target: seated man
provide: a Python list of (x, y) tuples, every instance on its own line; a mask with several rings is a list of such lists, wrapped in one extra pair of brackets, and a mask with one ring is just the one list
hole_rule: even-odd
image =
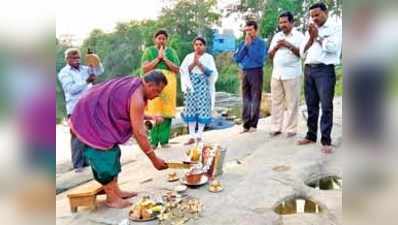
[(107, 196), (106, 205), (113, 208), (123, 208), (128, 207), (132, 203), (123, 199), (135, 196), (137, 194), (120, 191), (117, 181), (118, 174), (121, 172), (121, 165), (120, 160), (121, 152), (118, 145), (126, 142), (133, 134), (141, 149), (146, 154), (157, 170), (167, 169), (167, 164), (156, 156), (148, 141), (144, 125), (144, 119), (151, 119), (161, 123), (162, 117), (150, 117), (144, 116), (144, 109), (148, 100), (150, 100), (158, 96), (167, 84), (165, 76), (160, 71), (151, 71), (142, 78), (138, 78), (130, 76), (107, 81), (93, 87), (81, 98), (77, 104), (69, 122), (72, 130), (77, 137), (86, 145), (84, 153), (91, 165), (95, 180), (103, 185)]

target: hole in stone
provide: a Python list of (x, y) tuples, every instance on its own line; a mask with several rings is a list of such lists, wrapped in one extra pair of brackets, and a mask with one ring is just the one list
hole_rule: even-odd
[(280, 172), (284, 172), (290, 170), (290, 166), (282, 165), (278, 165), (280, 166), (276, 166), (272, 168), (273, 171)]
[(315, 202), (305, 198), (301, 197), (294, 197), (294, 198), (283, 201), (277, 205), (274, 209), (275, 212), (280, 215), (298, 214), (301, 213), (321, 213), (322, 211), (321, 207), (316, 203)]
[(322, 177), (317, 179), (306, 182), (306, 185), (310, 187), (314, 188), (318, 190), (341, 190), (342, 188), (342, 178), (337, 176), (325, 176), (327, 177)]

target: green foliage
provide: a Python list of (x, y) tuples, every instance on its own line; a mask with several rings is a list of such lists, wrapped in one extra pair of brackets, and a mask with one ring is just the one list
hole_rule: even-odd
[(169, 41), (169, 46), (173, 48), (176, 52), (181, 62), (187, 54), (191, 53), (193, 51), (192, 40), (184, 40), (181, 36), (173, 35), (172, 36)]
[(270, 82), (271, 82), (272, 69), (272, 65), (269, 61), (264, 65), (263, 70), (263, 75), (264, 73), (263, 82), (263, 91), (269, 93), (271, 92)]
[(140, 23), (141, 27), (141, 33), (143, 37), (143, 42), (144, 46), (149, 46), (153, 44), (153, 36), (155, 32), (159, 29), (160, 29), (160, 25), (158, 21), (154, 20), (145, 20)]
[(265, 6), (263, 13), (263, 16), (260, 21), (261, 29), (260, 31), (262, 36), (265, 37), (270, 38), (271, 35), (277, 30), (278, 24), (278, 18), (279, 14), (285, 11), (290, 11), (294, 13), (296, 12), (300, 12), (301, 10), (302, 1), (297, 0), (269, 0)]
[[(270, 38), (277, 29), (277, 20), (280, 13), (284, 11), (291, 11), (296, 19), (296, 26), (303, 29), (308, 22), (309, 15), (308, 8), (313, 4), (320, 1), (318, 0), (256, 0), (240, 0), (237, 4), (228, 11), (227, 15), (228, 15), (234, 12), (240, 13), (242, 18), (257, 18), (258, 22), (260, 25), (260, 32), (262, 37)], [(342, 15), (342, 0), (324, 0), (323, 2), (327, 5), (330, 12), (333, 15), (341, 17)]]
[(342, 66), (336, 66), (336, 81), (335, 92), (335, 96), (343, 96), (344, 90), (343, 86), (344, 78), (344, 67)]
[[(99, 30), (94, 30), (84, 42), (81, 48), (83, 53), (87, 52), (88, 47), (100, 56), (105, 69), (105, 74), (99, 77), (99, 81), (106, 80), (118, 75), (127, 75), (140, 68), (141, 59), (144, 42), (144, 38), (143, 33), (145, 33), (141, 22), (133, 21), (126, 23), (118, 23), (113, 33), (106, 34)], [(148, 24), (148, 21), (144, 22)]]
[(208, 40), (208, 49), (211, 49), (213, 33), (211, 27), (216, 24), (219, 24), (219, 20), (221, 16), (215, 9), (217, 2), (216, 0), (209, 0), (205, 1), (201, 0), (173, 0), (169, 7), (164, 7), (161, 12), (158, 22), (160, 27), (166, 29), (170, 35), (169, 40), (170, 46), (174, 48), (181, 60), (189, 53), (192, 52), (192, 41), (196, 36), (201, 36)]
[(239, 70), (238, 66), (232, 59), (232, 53), (224, 53), (217, 55), (215, 58), (216, 64), (219, 74), (219, 75), (218, 79), (216, 83), (216, 90), (219, 91), (223, 91), (231, 93), (236, 93), (236, 95), (239, 91), (240, 82), (239, 75)]
[(241, 8), (247, 11), (247, 10), (251, 10), (255, 12), (257, 11), (261, 11), (264, 7), (267, 1), (265, 0), (241, 0)]
[[(56, 94), (57, 118), (57, 122), (59, 122), (66, 116), (66, 112), (64, 94), (60, 83), (58, 79), (56, 79)], [(58, 73), (65, 65), (64, 53), (68, 46), (66, 46), (60, 45), (58, 41), (56, 41), (56, 71), (57, 75)]]
[[(237, 64), (232, 60), (233, 53), (223, 53), (216, 56), (215, 59), (219, 74), (219, 77), (216, 84), (216, 91), (223, 91), (231, 93), (239, 94), (240, 90), (240, 81), (239, 74), (240, 70)], [(272, 70), (272, 66), (270, 63), (266, 63), (263, 69), (264, 73), (263, 82), (263, 92), (270, 92), (270, 81)]]
[(65, 65), (65, 63), (64, 54), (65, 50), (69, 47), (58, 44), (56, 46), (56, 72), (58, 73)]

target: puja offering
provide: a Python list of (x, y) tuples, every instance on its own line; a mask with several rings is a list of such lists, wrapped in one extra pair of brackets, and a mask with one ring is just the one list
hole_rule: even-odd
[(217, 180), (212, 180), (214, 181), (210, 182), (208, 190), (211, 192), (215, 192), (213, 193), (219, 192), (223, 190), (223, 185)]
[(159, 216), (158, 215), (160, 225), (179, 225), (183, 224), (192, 219), (199, 217), (203, 206), (199, 199), (191, 197), (188, 197), (178, 202), (174, 202), (166, 203)]
[(200, 186), (206, 184), (208, 182), (208, 178), (207, 176), (203, 176), (199, 179), (201, 180), (197, 183), (189, 183), (184, 176), (182, 179), (181, 177), (180, 182), (190, 187)]
[(191, 168), (193, 164), (192, 162), (182, 161), (167, 161), (168, 168), (177, 169), (189, 169)]
[(213, 177), (217, 176), (222, 175), (223, 171), (223, 167), (226, 150), (220, 146), (218, 145), (214, 146), (208, 145), (204, 145), (203, 148), (203, 154), (202, 161), (203, 165), (205, 165), (204, 169), (206, 170), (209, 177)]
[(204, 173), (201, 167), (199, 166), (195, 167), (194, 167), (185, 174), (185, 180), (190, 184), (196, 184), (200, 182), (201, 181), (201, 177), (205, 174)]
[(187, 190), (187, 186), (185, 185), (179, 185), (175, 187), (175, 191), (178, 193), (182, 193), (186, 191)]
[(144, 197), (131, 207), (129, 211), (129, 219), (133, 221), (142, 222), (151, 220), (156, 219), (157, 215), (159, 215), (162, 209), (162, 205), (161, 204), (157, 204), (155, 201), (151, 200), (149, 196), (144, 196)]
[(170, 191), (166, 192), (163, 196), (162, 194), (162, 198), (163, 202), (168, 203), (173, 203), (177, 202), (181, 199), (181, 195), (178, 194), (174, 191)]
[(177, 172), (172, 172), (168, 174), (168, 182), (174, 182), (178, 180), (179, 179), (176, 173)]
[(198, 164), (198, 165), (190, 169), (181, 180), (182, 183), (189, 186), (199, 186), (204, 184), (208, 182), (208, 178), (205, 174), (205, 173), (201, 164)]
[(193, 147), (186, 152), (189, 157), (192, 163), (193, 162), (199, 162), (201, 158), (202, 154), (202, 149), (201, 151), (203, 144), (195, 144), (194, 147)]
[[(191, 161), (191, 165), (190, 169), (181, 180), (182, 183), (189, 186), (197, 186), (202, 185), (208, 182), (208, 178), (214, 178), (214, 177), (222, 174), (223, 163), (225, 156), (225, 149), (223, 149), (218, 145), (212, 145), (200, 143), (191, 148), (186, 152), (189, 157)], [(220, 189), (220, 186), (215, 189)]]

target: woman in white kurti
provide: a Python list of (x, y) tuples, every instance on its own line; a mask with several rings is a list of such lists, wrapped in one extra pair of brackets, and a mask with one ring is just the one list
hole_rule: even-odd
[(214, 107), (215, 93), (215, 85), (218, 75), (213, 56), (205, 52), (206, 48), (206, 41), (200, 37), (194, 39), (193, 44), (194, 52), (187, 55), (184, 59), (180, 67), (181, 79), (181, 87), (184, 94), (184, 100), (185, 106), (182, 113), (182, 117), (189, 127), (190, 139), (184, 144), (189, 145), (202, 140), (202, 134), (206, 124), (208, 124), (211, 120), (211, 113)]

